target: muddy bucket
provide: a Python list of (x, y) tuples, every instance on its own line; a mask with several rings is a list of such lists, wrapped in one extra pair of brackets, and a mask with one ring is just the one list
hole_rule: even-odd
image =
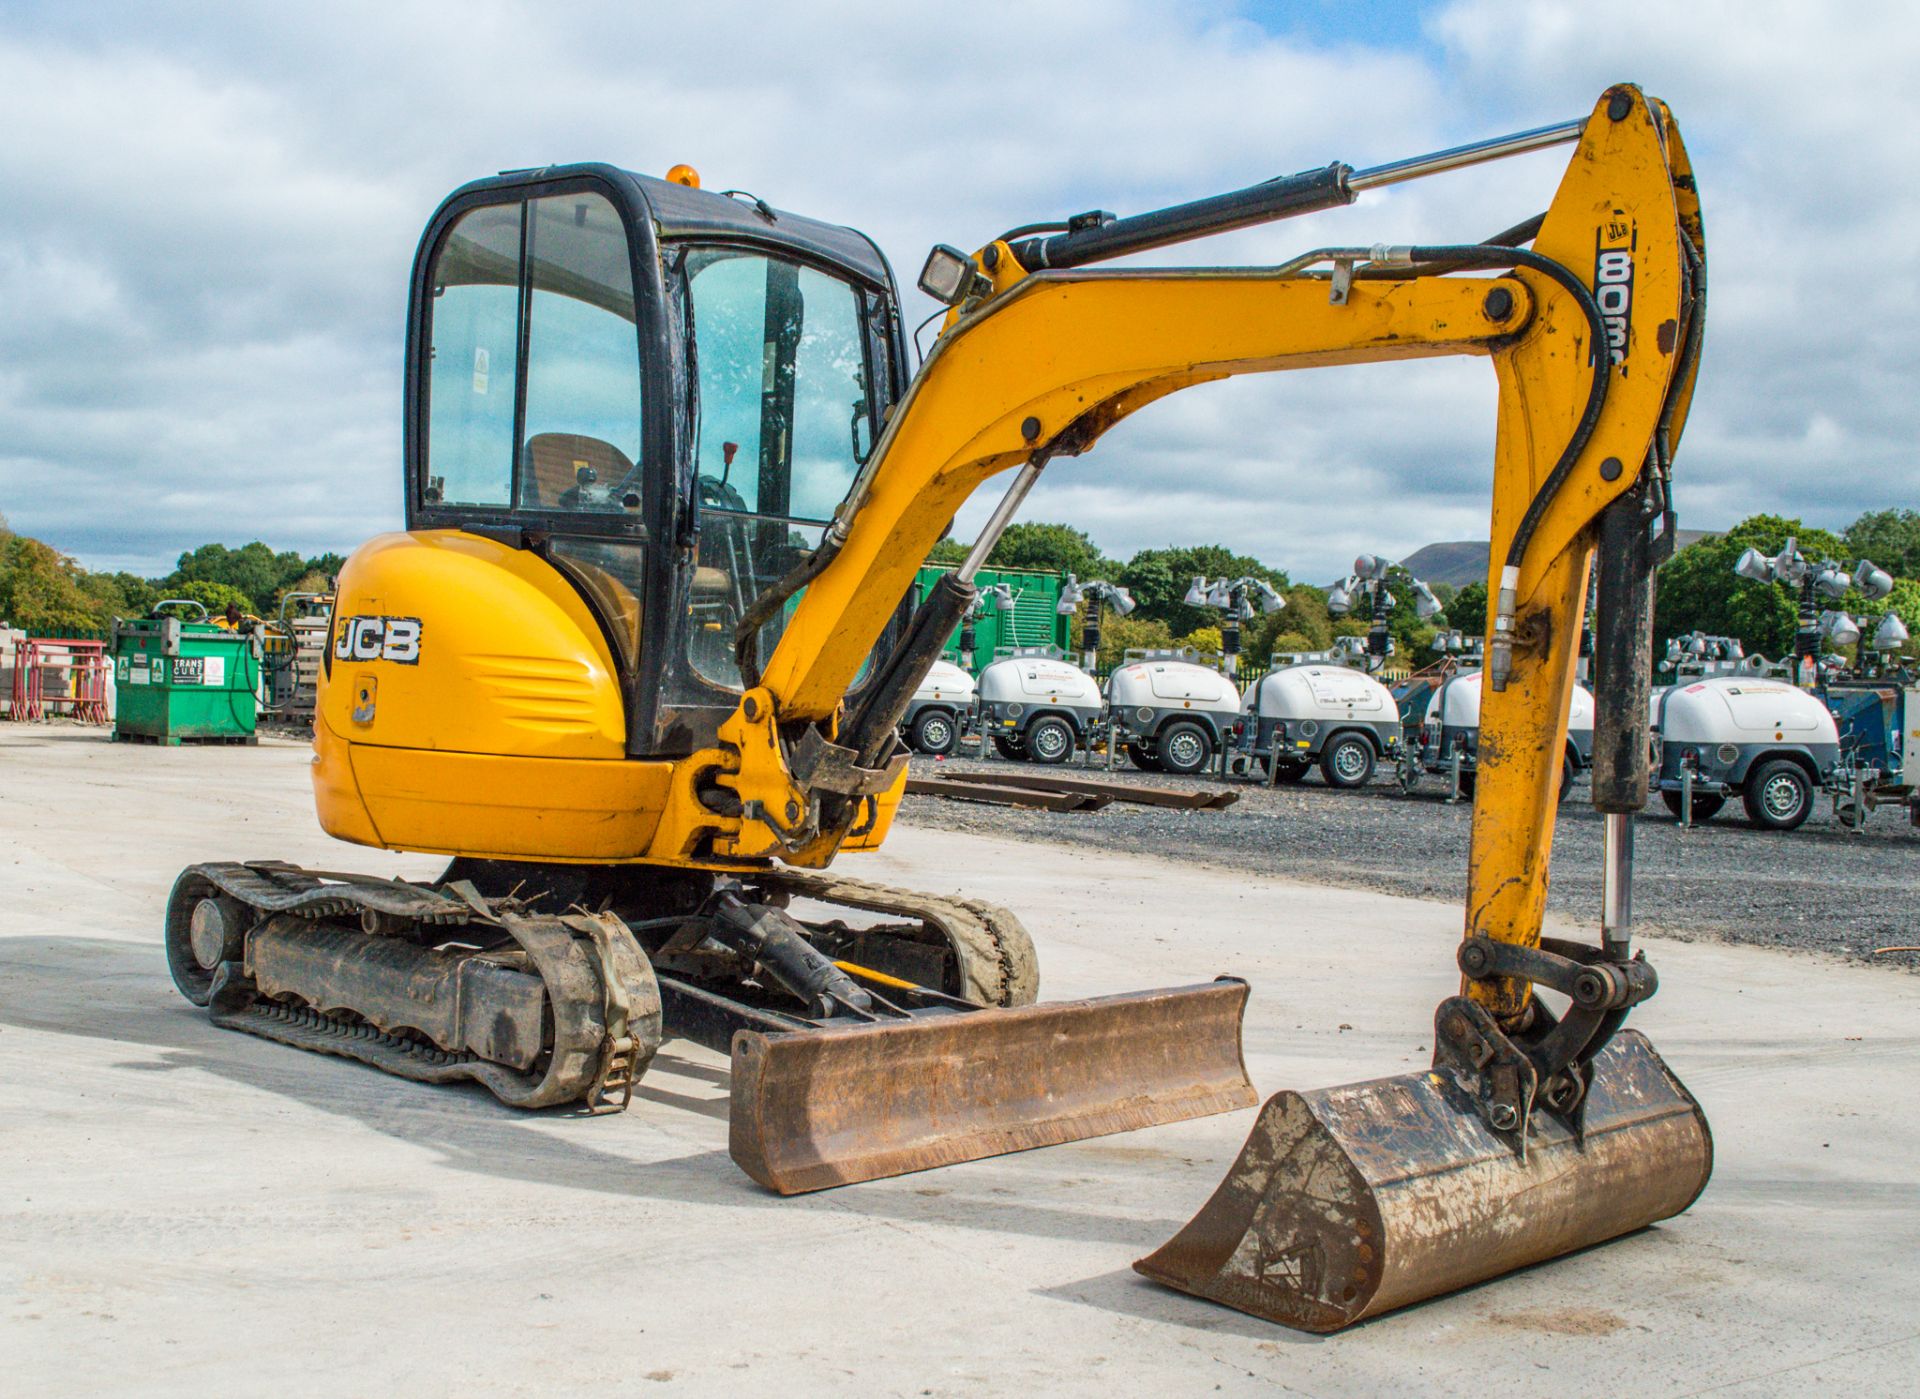
[(1523, 1159), (1507, 1136), (1492, 1131), (1452, 1076), (1442, 1069), (1305, 1093), (1281, 1092), (1266, 1103), (1234, 1167), (1206, 1205), (1180, 1233), (1134, 1268), (1155, 1281), (1287, 1326), (1323, 1333), (1609, 1239), (1679, 1214), (1703, 1191), (1712, 1167), (1712, 1137), (1698, 1105), (1640, 1033), (1622, 1030), (1593, 1060), (1593, 1076), (1578, 1137), (1558, 1117), (1536, 1112)]
[(1248, 992), (1247, 983), (1225, 978), (1207, 985), (1006, 1009), (990, 1009), (791, 1034), (738, 1031), (733, 1042), (729, 1153), (753, 1180), (784, 1195), (798, 1193), (1249, 1107), (1258, 1102), (1241, 1057), (1241, 1023)]

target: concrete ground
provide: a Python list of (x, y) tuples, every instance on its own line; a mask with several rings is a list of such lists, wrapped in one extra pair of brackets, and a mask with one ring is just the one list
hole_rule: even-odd
[[(439, 863), (335, 845), (311, 822), (302, 746), (168, 750), (110, 745), (97, 730), (0, 725), (0, 1388), (9, 1393), (550, 1394), (606, 1385), (705, 1394), (780, 1391), (924, 1395), (1205, 1393), (1786, 1395), (1911, 1393), (1920, 1347), (1920, 978), (1777, 951), (1653, 939), (1664, 989), (1636, 1018), (1708, 1110), (1720, 1154), (1714, 1182), (1690, 1214), (1638, 1235), (1324, 1338), (1311, 1338), (1153, 1286), (1129, 1270), (1206, 1200), (1246, 1137), (1253, 1110), (781, 1201), (755, 1188), (726, 1158), (724, 1059), (670, 1043), (623, 1118), (515, 1114), (477, 1089), (430, 1088), (212, 1027), (171, 988), (158, 944), (162, 901), (178, 867), (198, 859), (262, 857), (425, 876)], [(1048, 998), (1186, 983), (1231, 971), (1253, 982), (1245, 1057), (1262, 1095), (1421, 1067), (1434, 1003), (1447, 992), (1456, 906), (911, 828), (848, 868), (866, 877), (985, 896), (1020, 909), (1039, 943)]]

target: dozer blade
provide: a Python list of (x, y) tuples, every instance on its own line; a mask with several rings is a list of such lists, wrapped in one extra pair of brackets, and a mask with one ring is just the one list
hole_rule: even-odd
[(1486, 1126), (1469, 1096), (1442, 1070), (1305, 1093), (1284, 1092), (1268, 1100), (1236, 1164), (1208, 1203), (1178, 1235), (1134, 1268), (1158, 1282), (1303, 1331), (1325, 1332), (1637, 1230), (1685, 1210), (1705, 1187), (1712, 1165), (1712, 1143), (1702, 1111), (1642, 1035), (1622, 1030), (1595, 1058), (1579, 1138), (1557, 1119), (1537, 1112), (1523, 1161), (1509, 1141)]
[(1225, 978), (1208, 985), (1006, 1009), (989, 1009), (787, 1035), (740, 1030), (733, 1039), (730, 1151), (735, 1162), (758, 1183), (782, 1194), (793, 1194), (1248, 1107), (1257, 1102), (1239, 1049), (1247, 983)]

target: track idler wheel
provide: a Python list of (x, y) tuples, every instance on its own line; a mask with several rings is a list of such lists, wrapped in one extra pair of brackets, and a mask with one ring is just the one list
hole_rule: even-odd
[(169, 900), (163, 935), (169, 971), (177, 988), (193, 1005), (205, 1007), (211, 999), (216, 974), (223, 962), (238, 961), (243, 955), (245, 933), (254, 920), (250, 909), (189, 870), (180, 876)]

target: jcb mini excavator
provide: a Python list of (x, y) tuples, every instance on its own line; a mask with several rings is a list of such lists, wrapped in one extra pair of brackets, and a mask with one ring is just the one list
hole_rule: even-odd
[[(1238, 1049), (1244, 982), (1037, 1005), (1035, 952), (1016, 918), (994, 905), (877, 887), (823, 872), (834, 856), (883, 841), (904, 788), (900, 713), (974, 596), (974, 574), (1042, 470), (1162, 395), (1234, 374), (1452, 354), (1490, 355), (1501, 387), (1491, 529), (1496, 563), (1460, 992), (1441, 1003), (1430, 1072), (1271, 1099), (1217, 1196), (1140, 1270), (1171, 1285), (1299, 1327), (1326, 1330), (1670, 1217), (1705, 1187), (1711, 1147), (1700, 1109), (1624, 1017), (1656, 984), (1628, 941), (1632, 814), (1645, 798), (1651, 567), (1672, 523), (1667, 489), (1704, 330), (1705, 246), (1687, 155), (1666, 107), (1619, 85), (1585, 119), (1362, 171), (1339, 164), (1133, 218), (1099, 212), (1014, 231), (969, 255), (936, 247), (920, 285), (950, 309), (931, 354), (912, 374), (893, 276), (870, 240), (736, 192), (706, 193), (684, 166), (658, 181), (595, 164), (510, 172), (457, 190), (428, 224), (413, 272), (405, 382), (406, 529), (361, 546), (341, 572), (316, 723), (313, 783), (322, 826), (351, 843), (450, 856), (440, 879), (413, 883), (249, 861), (189, 867), (167, 907), (164, 943), (175, 982), (215, 1023), (428, 1081), (477, 1080), (510, 1105), (620, 1110), (664, 1037), (682, 1037), (732, 1054), (731, 1154), (757, 1182), (792, 1193), (1246, 1106), (1255, 1101)], [(1480, 243), (1322, 248), (1273, 267), (1098, 270), (1101, 261), (1352, 201), (1367, 189), (1562, 142), (1576, 151), (1549, 211)], [(1541, 937), (1557, 776), (1590, 562), (1600, 572), (1595, 801), (1607, 815), (1606, 896), (1597, 946)], [(1013, 481), (963, 563), (909, 613), (915, 570), (978, 484), (1004, 471)]]

